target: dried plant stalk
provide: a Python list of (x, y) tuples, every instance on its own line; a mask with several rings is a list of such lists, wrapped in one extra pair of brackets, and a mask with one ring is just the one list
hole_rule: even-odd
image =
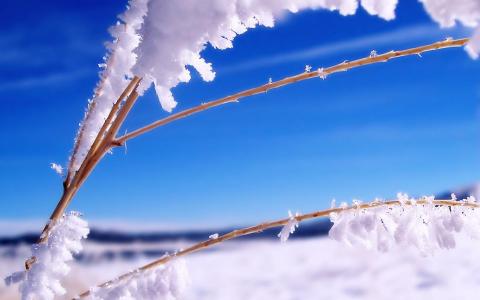
[[(116, 115), (120, 108), (121, 102), (126, 95), (130, 94), (126, 103), (127, 105), (129, 99), (134, 95), (135, 100), (139, 95), (134, 91), (140, 82), (140, 78), (134, 77), (114, 105), (97, 136), (82, 164), (78, 171), (75, 174), (71, 182), (67, 182), (63, 195), (52, 214), (49, 220), (57, 220), (64, 212), (70, 201), (93, 167), (97, 163), (100, 158), (108, 149), (105, 149), (105, 146), (98, 152), (100, 145), (108, 145), (112, 141), (107, 139), (108, 137), (113, 138), (109, 133), (114, 129), (118, 130), (119, 126), (123, 122), (125, 118), (123, 115), (126, 115), (131, 107), (131, 104), (126, 113), (123, 113), (120, 119)], [(42, 232), (42, 235), (39, 241), (40, 242), (47, 238), (49, 225), (47, 224)], [(122, 108), (126, 106), (125, 104)]]
[[(172, 254), (166, 255), (150, 263), (126, 273), (116, 278), (98, 285), (98, 288), (103, 288), (120, 283), (120, 282), (129, 278), (134, 275), (144, 271), (150, 270), (167, 263), (176, 258), (185, 256), (211, 247), (239, 237), (261, 232), (268, 229), (284, 226), (289, 223), (293, 219), (299, 222), (316, 219), (324, 217), (328, 217), (331, 213), (338, 213), (353, 210), (357, 210), (370, 209), (383, 206), (414, 205), (419, 205), (432, 204), (435, 206), (448, 206), (446, 207), (461, 206), (475, 208), (480, 207), (480, 204), (473, 202), (468, 202), (452, 200), (434, 200), (422, 199), (413, 203), (409, 201), (404, 202), (399, 200), (382, 201), (378, 201), (367, 203), (354, 205), (346, 207), (340, 207), (317, 211), (305, 214), (296, 215), (291, 217), (263, 223), (253, 226), (235, 230), (220, 236), (215, 239), (209, 239), (193, 245), (185, 249)], [(90, 290), (79, 295), (80, 298), (86, 297), (90, 295)]]
[(301, 81), (317, 77), (324, 78), (331, 74), (348, 70), (354, 68), (381, 62), (385, 62), (395, 58), (412, 55), (420, 55), (424, 52), (453, 47), (460, 47), (466, 45), (469, 40), (468, 38), (454, 40), (448, 39), (430, 44), (404, 50), (394, 51), (379, 55), (371, 55), (367, 57), (349, 62), (347, 61), (327, 68), (306, 72), (272, 82), (228, 96), (202, 104), (198, 106), (177, 113), (143, 127), (118, 138), (113, 142), (118, 146), (123, 145), (126, 141), (169, 123), (206, 110), (218, 106), (228, 103), (236, 102), (242, 98), (264, 93), (270, 90)]
[[(135, 76), (128, 85), (119, 97), (113, 106), (107, 118), (102, 126), (78, 171), (69, 179), (70, 175), (68, 175), (64, 183), (64, 190), (60, 199), (50, 217), (49, 221), (44, 227), (37, 243), (42, 243), (46, 241), (52, 224), (62, 216), (73, 197), (96, 165), (110, 148), (111, 143), (118, 130), (134, 103), (138, 97), (136, 91), (141, 79)], [(35, 257), (31, 257), (25, 263), (25, 268), (28, 270), (35, 261)], [(121, 106), (122, 100), (128, 95), (125, 105)], [(72, 174), (69, 169), (67, 174)]]

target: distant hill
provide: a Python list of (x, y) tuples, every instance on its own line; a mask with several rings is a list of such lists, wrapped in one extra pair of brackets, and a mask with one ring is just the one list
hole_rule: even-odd
[[(94, 243), (117, 244), (174, 242), (178, 241), (189, 242), (195, 242), (207, 239), (213, 233), (224, 234), (236, 228), (223, 228), (216, 230), (189, 230), (147, 231), (128, 231), (128, 229), (118, 230), (108, 230), (92, 227), (87, 241)], [(303, 223), (291, 238), (301, 238), (326, 235), (332, 225), (326, 217), (325, 219), (307, 222)], [(480, 200), (480, 182), (474, 184), (445, 191), (436, 195), (436, 199), (450, 199), (451, 193), (455, 193), (458, 199), (463, 199), (471, 195)], [(25, 244), (28, 245), (35, 243), (39, 235), (34, 232), (5, 237), (0, 237), (0, 246), (13, 246)], [(242, 239), (272, 239), (277, 237), (279, 229), (270, 229), (260, 233), (244, 237)]]

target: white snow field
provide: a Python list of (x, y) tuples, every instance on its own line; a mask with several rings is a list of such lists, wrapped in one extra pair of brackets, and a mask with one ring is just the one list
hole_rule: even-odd
[[(351, 248), (325, 237), (303, 239), (292, 239), (285, 243), (275, 240), (260, 240), (231, 242), (212, 250), (190, 256), (187, 261), (191, 279), (191, 285), (186, 299), (281, 299), (453, 299), (476, 299), (480, 288), (480, 245), (478, 241), (460, 240), (454, 250), (438, 250), (433, 256), (423, 257), (414, 249), (394, 249), (387, 253), (381, 253)], [(68, 299), (88, 287), (105, 280), (110, 279), (147, 261), (143, 258), (132, 260), (114, 259), (83, 263), (75, 262), (65, 284), (69, 292), (61, 298)], [(28, 247), (24, 246), (12, 255), (13, 249), (0, 248), (0, 273), (2, 277), (19, 268), (23, 262), (22, 253), (28, 254)], [(100, 245), (87, 242), (85, 246), (85, 253), (90, 256), (108, 249), (115, 251), (120, 249), (118, 245)], [(143, 250), (176, 247), (183, 247), (188, 244), (178, 243), (174, 245), (158, 244), (130, 244), (128, 249)], [(2, 281), (0, 288), (0, 300), (18, 299), (17, 286), (6, 288)]]

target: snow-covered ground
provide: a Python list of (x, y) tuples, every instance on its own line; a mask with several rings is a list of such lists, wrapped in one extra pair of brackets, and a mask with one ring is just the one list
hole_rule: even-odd
[[(214, 250), (192, 255), (187, 261), (191, 276), (191, 288), (187, 299), (381, 299), (475, 299), (480, 289), (480, 243), (467, 240), (460, 240), (455, 250), (447, 251), (437, 251), (433, 257), (422, 257), (415, 249), (403, 250), (397, 249), (388, 253), (380, 253), (350, 248), (324, 237), (291, 240), (284, 244), (274, 240), (259, 240), (232, 242)], [(94, 284), (113, 277), (144, 263), (146, 259), (127, 260), (117, 258), (110, 261), (106, 259), (88, 263), (75, 263), (66, 285), (71, 292), (70, 296)], [(0, 248), (0, 276), (4, 275), (19, 268), (22, 264), (21, 255), (12, 255), (12, 251)], [(5, 288), (2, 282), (0, 289), (0, 299), (17, 299), (16, 288)], [(98, 245), (87, 243), (85, 253), (98, 253), (112, 247), (107, 245)], [(131, 249), (182, 247), (182, 242), (174, 245), (129, 245)], [(19, 252), (28, 253), (26, 247)]]

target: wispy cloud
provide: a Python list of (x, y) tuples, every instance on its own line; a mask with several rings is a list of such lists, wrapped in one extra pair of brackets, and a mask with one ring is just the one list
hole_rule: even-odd
[(2, 51), (0, 58), (0, 68), (3, 72), (0, 76), (0, 92), (22, 89), (26, 89), (66, 83), (86, 76), (96, 71), (95, 64), (100, 61), (104, 52), (101, 42), (101, 35), (94, 33), (92, 28), (85, 26), (81, 21), (74, 18), (68, 22), (63, 19), (39, 20), (34, 29), (24, 24), (19, 24), (9, 30), (0, 30), (0, 47)]
[(245, 71), (262, 67), (277, 65), (282, 64), (336, 54), (355, 51), (362, 49), (373, 49), (377, 47), (397, 45), (401, 43), (422, 40), (429, 38), (443, 38), (448, 33), (453, 34), (452, 30), (447, 31), (438, 29), (435, 25), (423, 24), (406, 27), (391, 31), (374, 34), (339, 42), (319, 45), (308, 49), (304, 49), (296, 51), (277, 54), (253, 59), (219, 69), (219, 73), (223, 74), (241, 71)]
[(80, 70), (69, 71), (63, 72), (57, 72), (51, 73), (45, 76), (41, 76), (22, 78), (4, 82), (0, 84), (0, 91), (31, 88), (42, 87), (57, 84), (63, 83), (75, 80), (91, 74), (91, 70), (87, 69), (82, 69)]

